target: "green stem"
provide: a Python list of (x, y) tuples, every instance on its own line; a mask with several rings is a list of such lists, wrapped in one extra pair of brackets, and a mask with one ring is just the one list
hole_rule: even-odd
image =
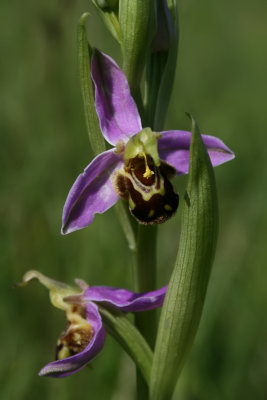
[[(151, 291), (155, 289), (156, 285), (156, 248), (157, 226), (151, 226), (139, 225), (138, 229), (137, 250), (135, 256), (135, 291), (142, 292)], [(150, 311), (137, 313), (135, 316), (135, 323), (137, 328), (146, 340), (153, 350), (154, 347), (157, 327), (157, 317), (156, 310), (152, 310)], [(148, 389), (147, 385), (139, 371), (137, 369), (137, 399), (148, 399)]]
[[(137, 105), (143, 124), (148, 122), (146, 116), (140, 87), (140, 83), (150, 42), (154, 34), (155, 28), (155, 5), (152, 0), (146, 1), (139, 0), (134, 2), (127, 0), (120, 2), (119, 16), (122, 30), (123, 43), (122, 41), (123, 65), (123, 69), (128, 81), (132, 95)], [(143, 292), (155, 290), (156, 282), (156, 239), (157, 231), (156, 227), (139, 225), (138, 229), (136, 249), (132, 253), (134, 260), (134, 266), (135, 288), (136, 292)], [(154, 311), (136, 313), (135, 319), (135, 325), (151, 347), (153, 349), (155, 341), (156, 331), (156, 312)], [(141, 374), (137, 371), (137, 400), (145, 400), (149, 397), (147, 384)]]
[(157, 225), (143, 225), (139, 224), (138, 229), (137, 251), (136, 258), (136, 289), (141, 292), (152, 290), (154, 290), (156, 282), (156, 272), (155, 268), (156, 262), (156, 247)]
[[(138, 236), (136, 259), (136, 274), (135, 278), (136, 290), (139, 292), (145, 292), (155, 290), (156, 284), (156, 246), (157, 226), (149, 226), (139, 225)], [(153, 349), (155, 341), (156, 331), (156, 310), (136, 314), (136, 325), (151, 347)]]
[(124, 233), (130, 250), (131, 250), (134, 255), (137, 247), (136, 239), (135, 226), (136, 225), (134, 219), (129, 215), (129, 211), (125, 208), (127, 207), (125, 203), (121, 200), (119, 200), (115, 206), (117, 214), (119, 220)]

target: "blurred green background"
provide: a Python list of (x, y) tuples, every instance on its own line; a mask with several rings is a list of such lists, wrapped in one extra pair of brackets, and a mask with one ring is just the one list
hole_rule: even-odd
[[(42, 366), (53, 359), (57, 337), (64, 328), (64, 315), (50, 305), (47, 291), (35, 282), (23, 289), (13, 287), (27, 269), (35, 268), (52, 277), (70, 283), (77, 276), (91, 283), (131, 287), (132, 274), (127, 246), (113, 209), (97, 217), (89, 228), (64, 237), (60, 233), (62, 207), (71, 184), (92, 158), (85, 126), (80, 92), (76, 53), (76, 26), (80, 15), (87, 10), (93, 14), (88, 21), (88, 35), (90, 42), (120, 60), (119, 49), (96, 14), (89, 0), (64, 0), (40, 2), (26, 1), (1, 2), (1, 50), (1, 131), (1, 192), (0, 201), (1, 219), (0, 242), (1, 283), (0, 294), (1, 336), (0, 397), (4, 400), (83, 399), (110, 400), (132, 399), (134, 391), (134, 366), (112, 338), (108, 338), (103, 352), (89, 367), (66, 379), (39, 378), (37, 374)], [(188, 111), (195, 115), (203, 132), (220, 137), (236, 154), (236, 160), (216, 169), (220, 208), (220, 232), (217, 252), (200, 329), (176, 390), (175, 399), (190, 400), (267, 399), (267, 326), (266, 315), (267, 303), (266, 232), (267, 174), (266, 151), (267, 142), (266, 117), (267, 93), (267, 0), (205, 1), (181, 0), (179, 4), (181, 33), (178, 70), (165, 128), (191, 129), (183, 112)], [(178, 216), (159, 228), (159, 286), (167, 282), (175, 258), (180, 228)], [(175, 180), (178, 188), (182, 188), (185, 178)]]

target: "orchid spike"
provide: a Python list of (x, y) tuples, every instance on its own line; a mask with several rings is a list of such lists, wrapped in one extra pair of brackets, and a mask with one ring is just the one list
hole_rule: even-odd
[(137, 312), (150, 310), (162, 306), (167, 289), (167, 285), (157, 290), (145, 293), (136, 293), (123, 289), (104, 286), (89, 286), (83, 281), (76, 279), (77, 287), (73, 287), (52, 279), (44, 275), (37, 271), (28, 271), (24, 276), (20, 286), (23, 286), (33, 279), (38, 279), (50, 292), (50, 298), (53, 305), (65, 312), (67, 323), (67, 329), (61, 334), (57, 344), (56, 355), (57, 360), (49, 363), (39, 371), (39, 376), (61, 377), (65, 377), (80, 370), (96, 357), (102, 349), (104, 345), (106, 333), (98, 307), (98, 304), (102, 305), (105, 304), (111, 307), (124, 312)]
[[(129, 86), (125, 75), (116, 63), (107, 55), (95, 49), (92, 56), (91, 73), (95, 88), (95, 105), (102, 133), (107, 142), (114, 147), (97, 155), (78, 177), (71, 188), (65, 203), (62, 220), (62, 233), (65, 234), (86, 227), (93, 221), (95, 213), (103, 213), (115, 204), (120, 196), (129, 202), (130, 211), (139, 222), (145, 224), (151, 224), (163, 222), (174, 214), (178, 206), (178, 196), (174, 191), (169, 179), (176, 174), (187, 174), (189, 165), (189, 151), (191, 136), (191, 132), (175, 130), (154, 133), (150, 128), (143, 128), (137, 107), (131, 95)], [(217, 166), (234, 158), (234, 153), (219, 139), (213, 136), (201, 135), (208, 152), (213, 166)]]

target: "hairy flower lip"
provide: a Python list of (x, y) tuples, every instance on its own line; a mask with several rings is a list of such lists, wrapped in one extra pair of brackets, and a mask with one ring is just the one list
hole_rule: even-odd
[[(72, 318), (77, 319), (81, 319), (81, 315), (77, 314), (77, 318), (75, 316), (75, 308), (72, 304), (81, 306), (84, 310), (83, 314), (84, 320), (92, 330), (92, 337), (87, 346), (81, 351), (73, 355), (49, 363), (40, 370), (39, 376), (60, 377), (65, 377), (78, 371), (84, 367), (99, 354), (104, 345), (106, 332), (97, 304), (101, 305), (105, 304), (111, 307), (124, 312), (137, 312), (150, 310), (162, 306), (167, 289), (167, 285), (161, 288), (150, 292), (140, 293), (136, 293), (125, 289), (106, 286), (88, 286), (84, 281), (76, 280), (80, 288), (73, 287), (47, 277), (37, 271), (28, 271), (23, 278), (21, 286), (23, 286), (33, 279), (37, 279), (45, 286), (49, 289), (51, 301), (53, 305), (65, 311), (67, 316), (70, 311)], [(82, 331), (77, 324), (79, 335)]]
[[(69, 192), (64, 206), (62, 220), (62, 234), (66, 234), (88, 226), (93, 220), (96, 213), (100, 214), (105, 212), (117, 202), (118, 198), (112, 183), (115, 172), (121, 169), (124, 163), (123, 152), (129, 140), (142, 130), (141, 120), (135, 103), (131, 95), (129, 86), (125, 75), (112, 58), (94, 48), (92, 59), (91, 75), (95, 88), (95, 105), (102, 133), (107, 142), (115, 147), (96, 156), (92, 161), (78, 177)], [(176, 130), (158, 132), (158, 147), (159, 158), (174, 167), (178, 175), (188, 173), (191, 132)], [(219, 139), (213, 136), (201, 135), (208, 152), (213, 166), (217, 166), (234, 158), (234, 153)]]

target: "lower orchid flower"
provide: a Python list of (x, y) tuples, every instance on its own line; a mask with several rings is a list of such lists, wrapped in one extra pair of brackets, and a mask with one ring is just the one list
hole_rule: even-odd
[[(96, 156), (75, 181), (69, 193), (63, 210), (62, 227), (62, 233), (65, 234), (88, 226), (92, 221), (96, 213), (103, 213), (115, 204), (119, 197), (128, 200), (130, 212), (140, 223), (151, 224), (163, 222), (174, 214), (178, 206), (178, 196), (174, 191), (170, 179), (176, 174), (188, 174), (191, 133), (186, 131), (177, 130), (154, 132), (149, 128), (143, 128), (137, 107), (130, 93), (130, 89), (125, 75), (115, 62), (108, 56), (95, 49), (92, 58), (91, 73), (95, 88), (95, 105), (102, 133), (107, 142), (115, 147)], [(206, 135), (201, 135), (209, 154), (213, 167), (235, 158), (233, 152), (218, 138)]]
[(104, 304), (124, 312), (134, 312), (150, 310), (161, 306), (165, 297), (167, 286), (157, 290), (145, 293), (136, 293), (123, 289), (104, 286), (89, 286), (82, 280), (76, 280), (78, 287), (73, 287), (45, 276), (37, 271), (28, 271), (24, 276), (21, 285), (25, 284), (31, 280), (36, 278), (46, 287), (50, 290), (50, 298), (53, 305), (58, 308), (64, 311), (66, 315), (67, 325), (66, 330), (61, 334), (57, 343), (56, 356), (57, 360), (49, 363), (39, 371), (39, 376), (61, 377), (65, 377), (78, 371), (87, 365), (103, 348), (105, 340), (105, 330), (100, 313), (98, 309), (98, 304)]

